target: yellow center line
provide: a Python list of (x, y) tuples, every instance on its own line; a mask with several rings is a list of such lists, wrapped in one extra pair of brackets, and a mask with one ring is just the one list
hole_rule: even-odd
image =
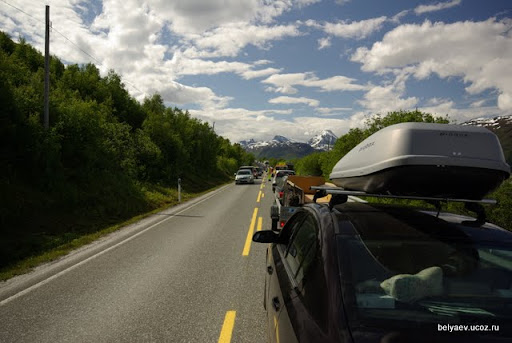
[(262, 194), (262, 193), (263, 192), (259, 191), (258, 196), (256, 202), (258, 202), (259, 204)]
[(219, 338), (218, 343), (230, 343), (231, 341), (234, 324), (236, 315), (236, 311), (228, 311), (226, 314), (222, 328)]
[(258, 220), (257, 231), (261, 231), (262, 229), (262, 217), (258, 217)]
[(254, 229), (258, 212), (258, 208), (255, 208), (253, 214), (251, 222), (246, 239), (245, 245), (243, 251), (242, 256), (248, 256), (250, 250)]
[(276, 342), (279, 343), (280, 343), (279, 336), (279, 331), (278, 322), (276, 316), (274, 316), (274, 324), (276, 335)]

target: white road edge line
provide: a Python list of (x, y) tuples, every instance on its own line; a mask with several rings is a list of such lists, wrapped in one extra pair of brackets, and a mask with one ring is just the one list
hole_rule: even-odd
[(220, 189), (213, 194), (199, 201), (180, 211), (169, 216), (139, 232), (106, 249), (101, 251), (96, 254), (91, 256), (86, 259), (79, 262), (53, 275), (48, 278), (33, 285), (1, 301), (0, 302), (0, 306), (2, 306), (54, 280), (61, 276), (98, 257), (139, 236), (153, 228), (158, 225), (180, 214), (213, 197), (228, 188), (226, 187)]

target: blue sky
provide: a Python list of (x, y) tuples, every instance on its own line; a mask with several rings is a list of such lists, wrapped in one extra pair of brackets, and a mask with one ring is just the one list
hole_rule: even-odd
[(215, 132), (235, 142), (246, 139), (267, 140), (279, 134), (302, 142), (328, 128), (339, 136), (356, 127), (361, 127), (367, 117), (392, 111), (416, 109), (462, 122), (473, 118), (512, 114), (512, 2), (508, 0), (448, 0), (444, 1), (382, 0), (117, 0), (92, 1), (72, 0), (0, 0), (0, 28), (16, 40), (20, 35), (43, 52), (44, 42), (44, 6), (50, 4), (52, 25), (51, 52), (66, 63), (95, 63), (104, 74), (113, 69), (121, 76), (131, 94), (140, 101), (155, 93), (161, 94), (167, 105), (188, 110), (194, 116), (215, 126)]

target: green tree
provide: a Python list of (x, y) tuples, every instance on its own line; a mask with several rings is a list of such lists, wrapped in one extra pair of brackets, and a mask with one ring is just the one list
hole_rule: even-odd
[(112, 102), (112, 114), (120, 121), (129, 124), (133, 130), (141, 128), (146, 116), (146, 115), (141, 106), (135, 99), (131, 97), (121, 81), (120, 77), (115, 72), (111, 70), (106, 78), (102, 79), (106, 93), (106, 97)]
[(415, 122), (438, 123), (448, 124), (449, 122), (448, 116), (444, 117), (435, 117), (431, 114), (422, 112), (417, 110), (413, 111), (404, 111), (402, 110), (398, 111), (390, 112), (385, 116), (383, 117), (379, 114), (378, 114), (367, 119), (365, 123), (365, 135), (369, 136), (374, 133), (385, 127), (396, 124), (400, 123), (409, 122)]
[(305, 157), (300, 159), (295, 163), (295, 167), (297, 174), (302, 175), (321, 176), (323, 175), (321, 162), (320, 161), (321, 153), (314, 153)]

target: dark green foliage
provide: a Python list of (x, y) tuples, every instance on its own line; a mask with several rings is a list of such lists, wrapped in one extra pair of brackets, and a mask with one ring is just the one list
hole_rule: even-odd
[(400, 111), (391, 112), (383, 117), (379, 114), (373, 117), (366, 120), (366, 125), (365, 134), (370, 135), (376, 132), (385, 127), (396, 124), (406, 122), (415, 122), (438, 123), (449, 123), (449, 119), (446, 117), (435, 117), (428, 113), (424, 113), (417, 110), (413, 111), (404, 111), (400, 110)]
[(188, 112), (166, 107), (160, 95), (156, 94), (141, 104), (129, 95), (118, 75), (111, 71), (104, 78), (93, 64), (64, 66), (55, 56), (50, 61), (50, 130), (45, 130), (42, 125), (43, 119), (44, 58), (40, 53), (22, 40), (18, 45), (0, 31), (0, 161), (3, 169), (0, 175), (0, 269), (8, 264), (66, 242), (84, 233), (93, 232), (103, 226), (129, 218), (164, 204), (155, 194), (168, 187), (175, 188), (178, 176), (187, 191), (203, 191), (229, 179), (239, 165), (252, 163), (254, 157), (215, 133), (209, 125), (191, 117)]
[(16, 45), (6, 33), (2, 32), (0, 32), (0, 49), (1, 51), (7, 53), (5, 54), (11, 55), (14, 51), (16, 47)]
[(320, 161), (321, 153), (314, 153), (303, 158), (299, 160), (295, 163), (295, 169), (298, 175), (302, 175), (321, 176), (323, 175)]
[(512, 183), (510, 180), (506, 180), (496, 191), (489, 195), (490, 198), (494, 198), (498, 201), (498, 205), (489, 207), (487, 210), (488, 221), (512, 231)]

